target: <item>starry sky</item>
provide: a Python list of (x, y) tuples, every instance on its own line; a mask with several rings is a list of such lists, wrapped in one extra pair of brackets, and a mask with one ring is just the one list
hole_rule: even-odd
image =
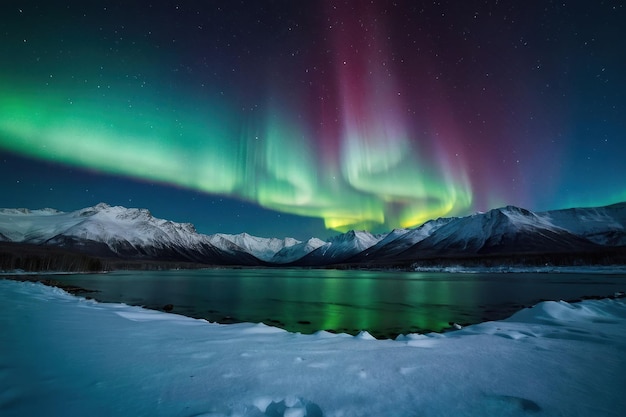
[(622, 1), (358, 1), (306, 1), (268, 0), (230, 1), (7, 1), (0, 4), (0, 207), (55, 208), (68, 211), (100, 203), (147, 208), (157, 217), (194, 223), (201, 233), (248, 233), (259, 236), (326, 237), (352, 229), (379, 232), (418, 225), (432, 218), (465, 215), (509, 204), (537, 210), (609, 204), (626, 200), (626, 11)]

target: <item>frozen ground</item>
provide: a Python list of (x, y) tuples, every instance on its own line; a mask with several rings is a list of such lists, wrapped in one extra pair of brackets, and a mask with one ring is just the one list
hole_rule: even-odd
[(626, 300), (585, 301), (581, 303), (545, 302), (503, 321), (485, 323), (442, 335), (411, 335), (381, 342), (364, 333), (356, 337), (324, 333), (301, 335), (258, 324), (217, 325), (186, 317), (117, 304), (103, 304), (69, 295), (61, 290), (35, 283), (0, 280), (0, 416), (256, 416), (313, 417), (384, 416), (626, 416)]

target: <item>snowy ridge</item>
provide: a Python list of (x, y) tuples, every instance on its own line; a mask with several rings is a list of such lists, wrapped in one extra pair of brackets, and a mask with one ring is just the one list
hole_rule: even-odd
[[(581, 228), (568, 231), (568, 225), (585, 221), (580, 219), (576, 223), (575, 216), (570, 215), (564, 216), (567, 221), (558, 221), (554, 219), (562, 212), (558, 211), (537, 214), (518, 207), (509, 206), (479, 213), (464, 217), (446, 219), (421, 235), (421, 239), (409, 247), (401, 241), (404, 236), (378, 249), (376, 255), (377, 259), (418, 259), (438, 256), (457, 255), (470, 256), (494, 254), (519, 253), (571, 253), (598, 250), (597, 243), (587, 239), (587, 235), (580, 235)], [(595, 222), (596, 230), (614, 237), (620, 234), (625, 222), (619, 220), (619, 216), (611, 215), (614, 211), (610, 206), (603, 209), (602, 221)], [(619, 243), (619, 238), (612, 241)]]
[(24, 209), (0, 209), (0, 241), (4, 241), (63, 246), (89, 253), (102, 254), (103, 248), (119, 256), (166, 259), (184, 259), (202, 263), (233, 264), (260, 264), (315, 266), (344, 263), (401, 262), (451, 255), (472, 256), (514, 253), (573, 253), (593, 252), (605, 247), (626, 247), (626, 202), (604, 207), (557, 210), (538, 213), (512, 206), (508, 206), (463, 217), (442, 218), (429, 221), (414, 229), (397, 229), (386, 234), (376, 235), (363, 231), (351, 231), (334, 237), (325, 242), (315, 238), (302, 242), (292, 238), (261, 238), (244, 233), (236, 235), (222, 234), (207, 235), (199, 234), (191, 224), (174, 222), (153, 217), (148, 210), (102, 204), (67, 213), (51, 209), (32, 210)]
[(210, 235), (209, 239), (212, 243), (218, 241), (218, 238), (231, 242), (247, 252), (264, 261), (271, 261), (274, 256), (283, 249), (302, 243), (296, 239), (290, 238), (279, 239), (277, 238), (265, 238), (252, 236), (246, 233), (242, 233), (237, 235), (221, 234)]
[(47, 208), (32, 210), (25, 208), (0, 208), (0, 214), (15, 215), (51, 215), (63, 213), (61, 211), (51, 208)]
[(211, 244), (208, 236), (197, 233), (193, 225), (186, 223), (178, 223), (153, 217), (148, 210), (111, 206), (101, 203), (95, 206), (67, 213), (47, 210), (22, 211), (4, 210), (0, 211), (0, 234), (13, 242), (62, 246), (82, 250), (88, 253), (106, 254), (105, 249), (116, 255), (128, 258), (178, 259), (197, 262), (228, 263), (238, 263), (237, 259), (246, 264), (259, 262), (249, 254), (234, 248), (230, 251), (222, 251)]
[(67, 213), (51, 209), (34, 210), (22, 209), (0, 209), (0, 240), (34, 244), (48, 244), (93, 249), (90, 242), (102, 243), (115, 254), (128, 257), (135, 255), (161, 257), (165, 255), (169, 257), (181, 256), (190, 260), (213, 262), (216, 254), (226, 254), (228, 258), (217, 263), (244, 264), (255, 263), (253, 259), (269, 262), (280, 252), (276, 259), (276, 263), (285, 263), (300, 258), (326, 242), (313, 238), (304, 243), (292, 238), (277, 239), (256, 237), (245, 233), (235, 235), (223, 234), (205, 235), (197, 233), (193, 225), (188, 223), (179, 223), (156, 218), (146, 209), (127, 208), (119, 206), (113, 207), (103, 203), (94, 206)]
[(621, 203), (604, 207), (588, 208), (576, 208), (561, 210), (549, 211), (538, 215), (538, 216), (575, 234), (586, 238), (596, 243), (603, 245), (626, 245), (626, 203)]
[(421, 241), (423, 247), (430, 247), (442, 250), (447, 248), (465, 252), (477, 252), (485, 246), (490, 238), (501, 242), (505, 237), (511, 237), (524, 230), (528, 230), (539, 227), (546, 228), (550, 230), (555, 227), (549, 224), (538, 223), (535, 215), (528, 211), (509, 206), (504, 208), (491, 210), (483, 214), (476, 214), (451, 221), (439, 228), (429, 236)]
[(316, 238), (310, 238), (309, 240), (292, 245), (286, 246), (276, 253), (270, 260), (273, 263), (280, 264), (284, 264), (296, 261), (306, 255), (318, 248), (328, 243)]
[(89, 220), (82, 221), (68, 229), (63, 234), (89, 240), (102, 241), (106, 243), (124, 240), (135, 246), (160, 246), (170, 244), (187, 247), (193, 247), (205, 242), (204, 237), (196, 232), (194, 226), (188, 223), (177, 223), (166, 220), (154, 218), (148, 210), (142, 209), (127, 209), (123, 207), (112, 207), (103, 204), (96, 206), (96, 210), (86, 209), (78, 211), (78, 216)]
[(124, 240), (137, 245), (153, 244), (167, 240), (182, 244), (191, 245), (197, 243), (202, 239), (191, 224), (177, 223), (152, 217), (148, 210), (138, 209), (127, 209), (123, 207), (113, 207), (101, 203), (93, 207), (83, 209), (68, 213), (48, 209), (42, 210), (24, 211), (4, 210), (0, 211), (0, 231), (6, 236), (11, 236), (11, 241), (41, 244), (62, 234), (62, 235), (103, 242), (110, 242)]
[(334, 237), (327, 242), (303, 257), (297, 261), (297, 265), (314, 265), (340, 263), (376, 244), (386, 236), (384, 235), (374, 235), (365, 231), (351, 231)]
[(394, 256), (406, 250), (412, 246), (428, 237), (441, 227), (454, 219), (451, 218), (441, 218), (429, 221), (414, 229), (397, 229), (392, 231), (377, 243), (364, 251), (360, 254), (358, 259), (367, 260), (377, 258)]

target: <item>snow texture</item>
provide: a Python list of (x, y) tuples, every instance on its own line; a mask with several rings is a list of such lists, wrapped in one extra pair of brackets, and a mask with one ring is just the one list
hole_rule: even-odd
[(244, 416), (319, 417), (383, 416), (626, 416), (626, 302), (622, 300), (597, 300), (578, 303), (545, 302), (521, 311), (505, 321), (483, 323), (445, 334), (406, 335), (394, 340), (376, 340), (364, 331), (356, 337), (319, 332), (313, 335), (295, 334), (261, 324), (217, 325), (200, 320), (118, 304), (105, 304), (72, 296), (60, 290), (34, 283), (0, 280), (0, 303), (4, 308), (0, 320), (0, 414), (4, 417), (31, 416)]

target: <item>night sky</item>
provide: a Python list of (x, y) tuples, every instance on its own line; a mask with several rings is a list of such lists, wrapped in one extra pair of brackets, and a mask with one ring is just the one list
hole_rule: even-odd
[(377, 232), (418, 225), (429, 219), (468, 214), (510, 204), (536, 210), (609, 204), (626, 200), (626, 8), (621, 1), (169, 1), (8, 1), (0, 5), (0, 207), (55, 208), (68, 211), (100, 203), (147, 208), (157, 217), (194, 223), (201, 233), (248, 233), (261, 236), (324, 237), (353, 228)]

